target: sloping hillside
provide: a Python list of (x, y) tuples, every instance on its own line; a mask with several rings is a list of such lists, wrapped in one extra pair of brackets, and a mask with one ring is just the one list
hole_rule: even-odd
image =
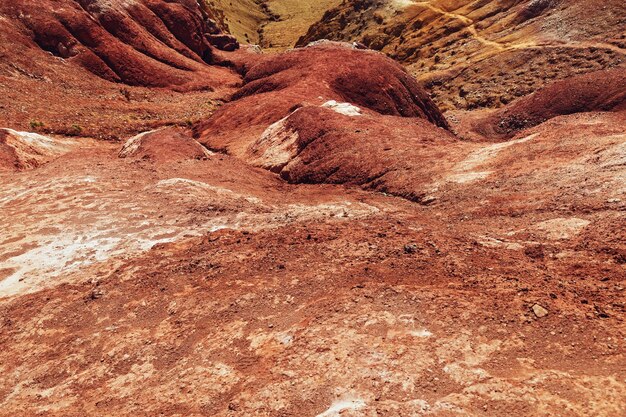
[(222, 27), (242, 42), (258, 44), (260, 40), (259, 31), (269, 17), (265, 10), (262, 6), (262, 2), (258, 0), (204, 0), (211, 8), (220, 12)]
[(626, 4), (618, 0), (595, 2), (583, 0), (564, 1), (552, 0), (436, 0), (426, 1), (346, 0), (338, 7), (331, 10), (299, 40), (299, 46), (321, 38), (349, 41), (359, 41), (372, 48), (382, 51), (406, 64), (414, 74), (432, 88), (437, 100), (445, 109), (456, 108), (498, 107), (533, 91), (551, 81), (573, 75), (623, 65), (626, 52), (626, 35), (623, 30), (626, 20)]
[(233, 70), (213, 63), (219, 49), (211, 43), (223, 37), (217, 24), (220, 15), (214, 10), (199, 8), (195, 1), (168, 2), (159, 0), (124, 1), (120, 0), (75, 1), (71, 0), (37, 1), (31, 0), (0, 1), (0, 123), (17, 131), (36, 130), (40, 132), (113, 138), (142, 129), (152, 129), (164, 123), (188, 124), (215, 108), (217, 100), (241, 82), (240, 76)]

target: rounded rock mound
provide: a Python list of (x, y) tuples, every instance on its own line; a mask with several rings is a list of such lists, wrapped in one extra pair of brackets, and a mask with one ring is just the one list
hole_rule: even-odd
[(419, 84), (398, 63), (378, 52), (360, 49), (351, 44), (332, 42), (319, 42), (308, 47), (295, 49), (282, 54), (262, 56), (247, 69), (244, 79), (244, 86), (234, 94), (231, 100), (211, 117), (195, 127), (195, 133), (201, 143), (206, 144), (212, 149), (223, 149), (239, 156), (243, 155), (248, 146), (258, 138), (267, 127), (292, 113), (295, 109), (305, 106), (335, 106), (341, 102), (346, 109), (350, 106), (358, 107), (362, 112), (374, 115), (424, 119), (437, 127), (448, 128), (446, 119)]
[(620, 111), (626, 110), (626, 67), (619, 67), (573, 77), (548, 85), (534, 93), (519, 99), (501, 109), (496, 111), (477, 124), (477, 130), (488, 136), (512, 136), (522, 130), (536, 126), (555, 117), (585, 112)]
[(433, 176), (433, 166), (423, 162), (439, 154), (444, 147), (453, 146), (456, 140), (448, 130), (447, 121), (425, 91), (398, 63), (378, 52), (362, 49), (358, 45), (324, 41), (278, 55), (262, 56), (246, 69), (243, 87), (233, 95), (232, 99), (209, 118), (195, 127), (195, 133), (200, 143), (235, 156), (255, 166), (271, 170), (291, 183), (322, 183), (349, 184), (382, 191), (419, 201), (423, 198), (419, 187)]
[(29, 132), (20, 132), (10, 129), (0, 129), (0, 172), (29, 170), (36, 168), (70, 151), (74, 142), (71, 140), (66, 140), (56, 139), (38, 134)]
[(146, 160), (159, 163), (190, 160), (203, 160), (209, 158), (212, 154), (209, 150), (196, 141), (183, 128), (168, 127), (165, 128), (141, 133), (129, 139), (123, 146), (118, 155), (121, 158), (130, 158), (140, 160)]

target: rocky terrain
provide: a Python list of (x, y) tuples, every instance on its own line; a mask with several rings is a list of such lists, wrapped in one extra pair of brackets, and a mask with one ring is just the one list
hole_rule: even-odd
[(329, 10), (299, 41), (299, 46), (323, 38), (336, 40), (359, 41), (372, 49), (379, 50), (408, 65), (410, 72), (432, 89), (438, 103), (444, 109), (499, 107), (528, 94), (553, 81), (575, 75), (623, 65), (626, 48), (626, 36), (623, 29), (626, 22), (626, 6), (623, 1), (551, 0), (432, 0), (428, 1), (346, 0), (337, 8)]
[[(620, 417), (626, 409), (625, 301), (626, 271), (626, 70), (623, 64), (625, 14), (622, 2), (544, 1), (346, 1), (341, 2), (141, 0), (0, 0), (0, 412), (0, 416), (356, 416)], [(298, 41), (301, 47), (279, 53)]]

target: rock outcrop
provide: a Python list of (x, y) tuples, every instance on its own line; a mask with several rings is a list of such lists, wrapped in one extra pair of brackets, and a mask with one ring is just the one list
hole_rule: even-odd
[(0, 129), (0, 172), (5, 171), (19, 171), (33, 169), (50, 161), (68, 152), (72, 147), (74, 141), (67, 139), (57, 139), (30, 132), (20, 132), (10, 129)]
[(163, 162), (206, 159), (211, 156), (210, 152), (196, 141), (183, 129), (171, 127), (152, 131), (144, 132), (129, 139), (124, 145), (119, 153), (119, 158), (127, 158), (145, 160), (162, 163)]
[(454, 142), (453, 136), (446, 130), (447, 122), (427, 94), (403, 68), (382, 54), (358, 49), (350, 44), (322, 42), (279, 55), (259, 58), (259, 62), (249, 68), (244, 78), (245, 84), (230, 101), (205, 122), (194, 128), (199, 141), (211, 149), (227, 152), (258, 166), (272, 170), (291, 182), (356, 184), (411, 197), (413, 187), (419, 180), (406, 178), (398, 180), (399, 173), (422, 165), (420, 159), (431, 145)]
[(557, 116), (586, 112), (601, 111), (615, 111), (626, 110), (626, 68), (615, 68), (615, 69), (600, 71), (573, 77), (548, 85), (534, 93), (519, 99), (499, 110), (494, 114), (495, 132), (505, 134), (511, 134), (521, 130), (535, 126)]

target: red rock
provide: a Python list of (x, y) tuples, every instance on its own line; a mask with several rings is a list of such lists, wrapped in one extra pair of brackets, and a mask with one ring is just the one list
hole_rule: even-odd
[(206, 159), (212, 154), (209, 151), (188, 135), (184, 129), (178, 128), (166, 128), (142, 133), (131, 138), (125, 143), (119, 153), (119, 158), (129, 158), (147, 160), (158, 162), (162, 162)]
[(107, 80), (142, 86), (161, 87), (172, 87), (180, 90), (209, 89), (227, 83), (233, 84), (238, 81), (236, 76), (224, 68), (206, 66), (212, 59), (212, 47), (203, 36), (211, 31), (203, 12), (195, 1), (187, 0), (168, 1), (160, 0), (141, 0), (130, 2), (119, 0), (93, 0), (80, 3), (68, 0), (50, 0), (46, 1), (19, 0), (0, 2), (0, 14), (8, 16), (15, 25), (4, 29), (9, 30), (14, 42), (25, 44), (33, 49), (38, 47), (78, 65)]
[(429, 176), (421, 161), (423, 156), (435, 151), (434, 144), (449, 144), (455, 141), (448, 131), (445, 119), (416, 81), (392, 60), (377, 52), (358, 50), (351, 45), (323, 42), (283, 54), (261, 58), (259, 63), (248, 69), (245, 75), (245, 85), (234, 95), (232, 100), (208, 120), (195, 128), (200, 142), (212, 149), (221, 149), (259, 166), (277, 172), (289, 182), (320, 183), (348, 183), (381, 190), (419, 200), (422, 194), (414, 191), (417, 184)]
[(62, 155), (71, 149), (73, 141), (68, 139), (61, 140), (29, 132), (20, 132), (9, 129), (0, 129), (0, 171), (19, 171), (33, 169), (50, 161)]
[(569, 78), (549, 85), (532, 94), (517, 100), (494, 114), (498, 125), (494, 128), (500, 133), (507, 133), (534, 126), (552, 118), (558, 116), (584, 112), (626, 110), (626, 68), (621, 68), (599, 71)]
[(436, 127), (422, 119), (366, 114), (359, 116), (350, 116), (339, 113), (331, 108), (308, 106), (299, 109), (267, 130), (260, 139), (249, 147), (245, 157), (252, 164), (278, 172), (284, 179), (294, 183), (322, 183), (353, 184), (402, 196), (418, 202), (424, 197), (419, 187), (434, 176), (436, 166), (425, 164), (424, 160), (430, 159), (456, 143), (455, 138), (445, 130)]

